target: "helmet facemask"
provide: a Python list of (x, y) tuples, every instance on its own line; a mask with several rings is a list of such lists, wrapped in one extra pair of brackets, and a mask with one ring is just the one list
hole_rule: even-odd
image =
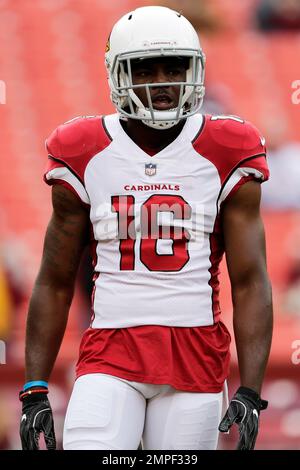
[[(198, 112), (202, 104), (205, 90), (204, 85), (204, 77), (205, 57), (201, 50), (197, 49), (161, 49), (133, 51), (116, 55), (113, 65), (107, 63), (109, 74), (110, 86), (112, 91), (111, 95), (112, 99), (118, 110), (122, 119), (133, 119), (140, 120), (146, 125), (152, 128), (162, 130), (170, 128), (178, 124), (180, 120), (184, 119)], [(188, 67), (186, 71), (186, 77), (185, 81), (178, 82), (152, 83), (134, 84), (132, 76), (132, 61), (147, 59), (177, 58), (179, 57), (188, 61)], [(175, 108), (167, 110), (157, 110), (153, 105), (150, 89), (156, 87), (162, 88), (165, 87), (180, 87), (178, 104)], [(137, 95), (135, 91), (142, 86), (145, 90), (148, 105), (144, 105)]]

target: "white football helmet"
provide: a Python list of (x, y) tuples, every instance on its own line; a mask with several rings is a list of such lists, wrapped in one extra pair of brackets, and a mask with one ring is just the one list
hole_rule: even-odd
[[(157, 6), (150, 6), (137, 9), (125, 15), (114, 25), (106, 47), (105, 59), (112, 101), (115, 105), (122, 119), (137, 119), (149, 126), (156, 129), (167, 129), (177, 124), (179, 120), (184, 119), (196, 113), (201, 107), (205, 91), (204, 84), (205, 56), (201, 48), (198, 35), (189, 21), (179, 13), (168, 8)], [(141, 85), (134, 85), (132, 80), (131, 65), (131, 59), (159, 58), (157, 57), (183, 57), (189, 59), (189, 67), (186, 72), (186, 78), (185, 82), (148, 83)], [(150, 93), (150, 87), (173, 86), (180, 86), (179, 102), (177, 108), (164, 111), (154, 109)], [(145, 86), (148, 100), (148, 107), (144, 105), (135, 93), (136, 87)]]

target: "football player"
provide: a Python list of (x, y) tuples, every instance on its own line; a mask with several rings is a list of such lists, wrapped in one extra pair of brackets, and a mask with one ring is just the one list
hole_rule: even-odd
[[(63, 338), (74, 290), (75, 277), (83, 248), (89, 243), (93, 254), (94, 276), (91, 325), (83, 335), (76, 371), (76, 379), (65, 419), (64, 449), (137, 449), (141, 440), (144, 449), (216, 449), (219, 431), (227, 432), (234, 422), (238, 424), (240, 435), (237, 449), (253, 449), (258, 431), (260, 411), (268, 405), (260, 396), (272, 336), (272, 309), (271, 290), (266, 268), (264, 230), (260, 215), (260, 184), (268, 178), (264, 140), (253, 125), (236, 116), (212, 116), (199, 114), (204, 94), (205, 57), (193, 26), (179, 13), (163, 7), (143, 7), (126, 14), (114, 26), (107, 44), (105, 58), (111, 94), (117, 113), (112, 115), (79, 117), (58, 127), (47, 140), (49, 159), (44, 181), (52, 186), (53, 214), (46, 234), (42, 262), (30, 303), (26, 340), (26, 382), (20, 395), (23, 406), (20, 431), (23, 449), (38, 449), (39, 434), (44, 432), (47, 448), (55, 449), (55, 440), (52, 411), (48, 398), (48, 381)], [(234, 329), (240, 374), (240, 386), (226, 406), (226, 379), (228, 375), (230, 335), (222, 321), (219, 300), (219, 265), (225, 251), (232, 289)]]

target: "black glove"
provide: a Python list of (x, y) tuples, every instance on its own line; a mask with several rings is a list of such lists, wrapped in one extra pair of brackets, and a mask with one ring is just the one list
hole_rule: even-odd
[(22, 408), (22, 414), (20, 426), (20, 435), (23, 450), (39, 450), (39, 438), (41, 431), (44, 435), (45, 441), (48, 450), (56, 450), (56, 443), (52, 410), (47, 396), (48, 390), (38, 392), (32, 389), (32, 391), (28, 390), (20, 392), (20, 399), (23, 403)]
[(259, 417), (260, 411), (266, 409), (268, 405), (267, 401), (261, 399), (259, 395), (254, 390), (244, 387), (240, 387), (235, 394), (230, 402), (229, 406), (219, 426), (219, 431), (226, 433), (235, 422), (239, 425), (239, 440), (236, 450), (253, 450), (254, 448), (258, 432), (259, 424)]

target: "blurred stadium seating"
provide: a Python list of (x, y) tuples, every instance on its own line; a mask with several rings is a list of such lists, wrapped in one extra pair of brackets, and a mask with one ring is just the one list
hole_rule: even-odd
[[(0, 365), (0, 448), (19, 448), (18, 430), (19, 408), (17, 393), (23, 382), (24, 356), (24, 327), (28, 300), (40, 260), (44, 233), (51, 211), (50, 190), (41, 180), (46, 161), (44, 140), (57, 125), (78, 115), (89, 115), (112, 112), (104, 66), (104, 48), (111, 26), (124, 13), (137, 6), (167, 3), (132, 0), (107, 1), (103, 0), (0, 0), (0, 78), (6, 85), (6, 104), (0, 104), (0, 176), (0, 211), (1, 223), (0, 246), (16, 257), (17, 270), (26, 286), (28, 297), (11, 312), (11, 331), (7, 346), (7, 364)], [(282, 120), (287, 123), (288, 139), (300, 141), (299, 115), (300, 107), (291, 103), (292, 82), (299, 78), (300, 33), (278, 33), (266, 36), (253, 26), (253, 12), (259, 0), (210, 0), (211, 11), (218, 19), (219, 28), (202, 33), (202, 44), (207, 56), (207, 87), (226, 91), (228, 112), (242, 116), (253, 122), (263, 131), (268, 128), (269, 120)], [(257, 448), (269, 449), (300, 449), (300, 403), (299, 364), (292, 364), (293, 342), (300, 339), (300, 309), (287, 309), (285, 298), (290, 287), (290, 271), (300, 257), (300, 212), (284, 211), (263, 212), (267, 237), (268, 263), (274, 291), (275, 319), (274, 341), (263, 396), (271, 401), (269, 409), (264, 414)], [(57, 434), (60, 441), (64, 413), (73, 378), (73, 366), (76, 359), (84, 317), (89, 315), (82, 299), (77, 295), (72, 307), (67, 333), (53, 373), (51, 396), (56, 417)], [(222, 277), (222, 302), (225, 322), (231, 328), (230, 286), (223, 262)], [(230, 389), (234, 389), (237, 383), (236, 359), (233, 346), (233, 358)], [(219, 444), (223, 448), (232, 448), (232, 440), (227, 437)], [(193, 1), (197, 15), (203, 2)], [(184, 12), (185, 2), (176, 1)]]

